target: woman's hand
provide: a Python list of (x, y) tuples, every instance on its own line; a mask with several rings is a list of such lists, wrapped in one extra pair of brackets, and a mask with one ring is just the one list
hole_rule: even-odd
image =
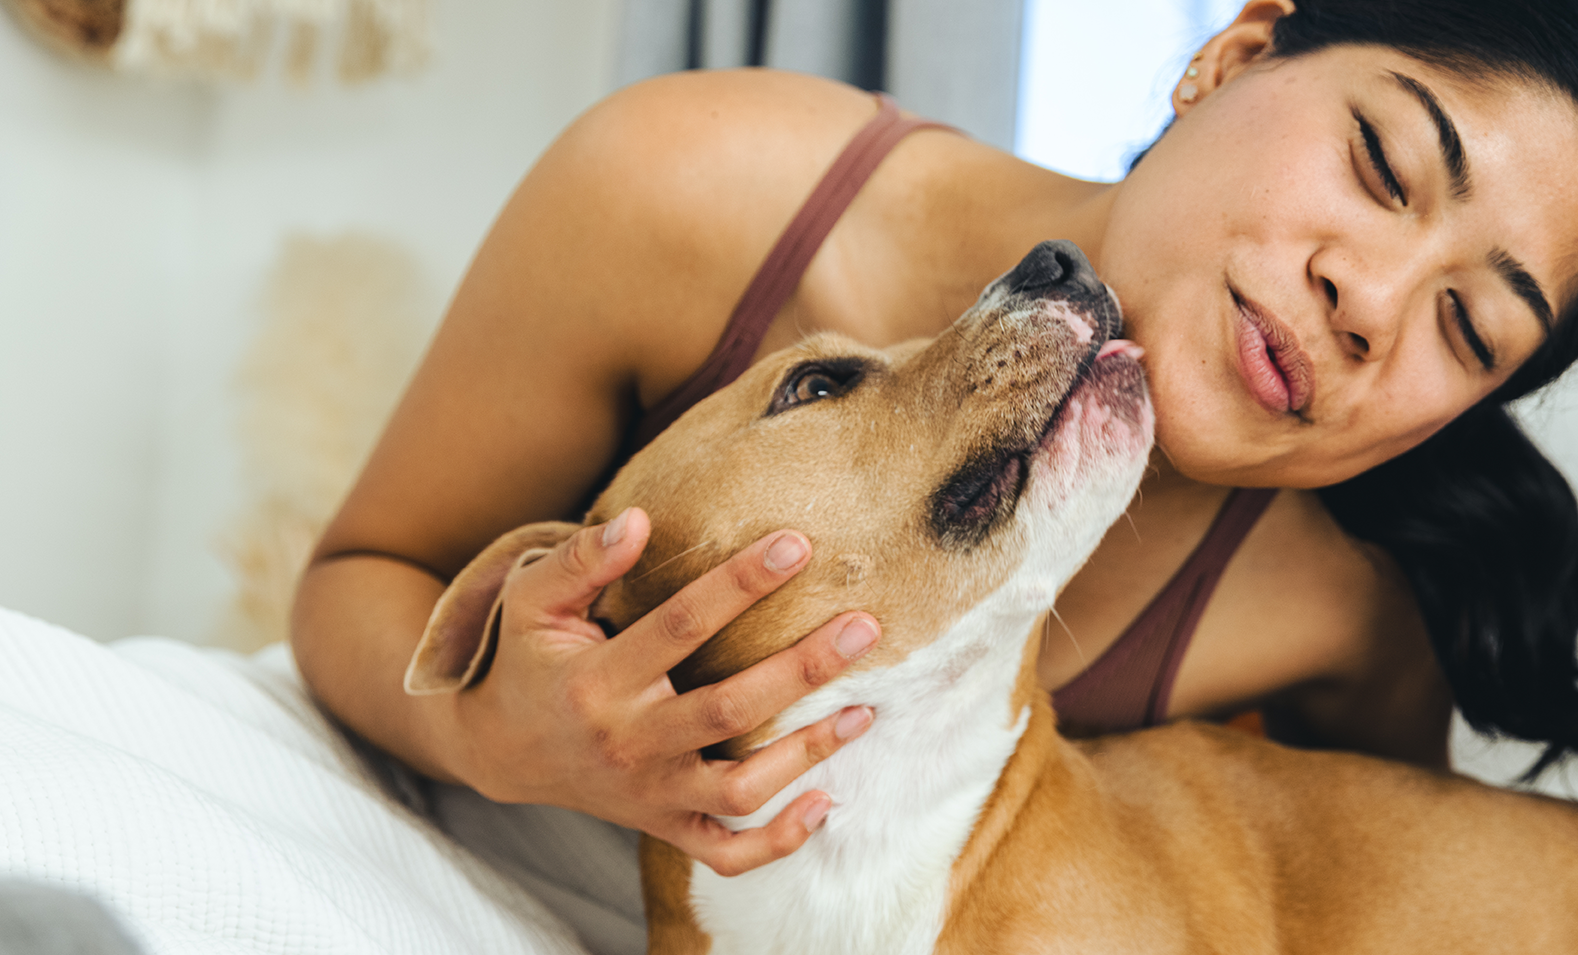
[(797, 731), (740, 761), (704, 759), (699, 749), (746, 733), (840, 673), (879, 638), (876, 620), (859, 612), (841, 614), (791, 647), (719, 683), (677, 695), (666, 673), (751, 604), (795, 575), (810, 558), (809, 542), (793, 530), (770, 534), (695, 581), (610, 640), (586, 614), (602, 588), (635, 565), (651, 529), (645, 512), (633, 508), (606, 524), (580, 530), (539, 561), (514, 569), (504, 583), (505, 605), (497, 657), (483, 682), (455, 696), (453, 739), (469, 741), (450, 761), (450, 771), (494, 801), (554, 804), (643, 830), (729, 876), (793, 853), (820, 824), (832, 802), (822, 791), (804, 792), (763, 828), (733, 833), (711, 817), (754, 813), (782, 788), (870, 726), (873, 714), (868, 707), (852, 707)]

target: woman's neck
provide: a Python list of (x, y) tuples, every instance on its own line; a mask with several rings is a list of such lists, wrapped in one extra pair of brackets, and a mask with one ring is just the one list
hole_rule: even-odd
[(997, 177), (993, 199), (1003, 211), (998, 226), (1004, 252), (1016, 260), (1035, 243), (1049, 239), (1065, 239), (1079, 246), (1099, 276), (1101, 269), (1100, 256), (1112, 207), (1122, 189), (1122, 183), (1101, 183), (1077, 179), (1015, 159), (1015, 165), (1008, 173)]
[(1191, 506), (1187, 502), (1195, 502), (1195, 506), (1206, 500), (1219, 501), (1224, 492), (1222, 486), (1206, 483), (1187, 476), (1178, 470), (1159, 446), (1152, 449), (1146, 473), (1138, 495), (1140, 501), (1158, 504), (1163, 508)]
[(782, 347), (813, 331), (838, 331), (879, 347), (915, 338), (933, 337), (965, 311), (988, 283), (1014, 266), (1033, 246), (1048, 239), (1065, 239), (1076, 243), (1097, 268), (1111, 206), (1121, 186), (1079, 180), (1050, 171), (964, 137), (940, 134), (921, 142), (918, 134), (915, 152), (896, 151), (835, 228), (812, 263), (791, 304), (792, 314), (775, 336), (763, 343), (763, 352)]

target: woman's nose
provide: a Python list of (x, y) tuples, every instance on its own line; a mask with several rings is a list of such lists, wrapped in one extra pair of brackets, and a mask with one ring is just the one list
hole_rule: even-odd
[[(1369, 339), (1357, 331), (1336, 329), (1339, 346), (1348, 357), (1360, 360), (1366, 360), (1371, 350)], [(1334, 317), (1341, 303), (1339, 291), (1336, 285), (1330, 278), (1320, 276), (1318, 280), (1327, 303), (1328, 314)]]
[(1344, 356), (1357, 361), (1378, 361), (1385, 357), (1396, 337), (1398, 326), (1406, 309), (1407, 292), (1406, 267), (1385, 269), (1380, 262), (1354, 263), (1349, 256), (1334, 252), (1311, 259), (1310, 276), (1325, 304), (1327, 321)]

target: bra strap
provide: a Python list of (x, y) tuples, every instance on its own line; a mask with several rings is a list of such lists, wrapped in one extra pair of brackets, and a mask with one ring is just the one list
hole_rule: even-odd
[(1174, 681), (1200, 619), (1230, 559), (1278, 492), (1274, 489), (1237, 489), (1230, 490), (1202, 539), (1171, 578), (1106, 650), (1077, 676), (1053, 694), (1053, 705), (1061, 724), (1079, 735), (1131, 730), (1165, 721)]
[(850, 141), (828, 169), (766, 257), (737, 304), (715, 349), (695, 373), (647, 413), (636, 430), (633, 450), (644, 446), (694, 404), (733, 381), (749, 367), (775, 316), (794, 292), (817, 250), (878, 165), (909, 132), (924, 128), (953, 129), (942, 123), (902, 115), (896, 102), (885, 93), (878, 95), (879, 111)]
[(1209, 531), (1185, 565), (1196, 565), (1168, 644), (1163, 666), (1152, 691), (1146, 718), (1146, 725), (1158, 725), (1165, 722), (1171, 695), (1183, 658), (1206, 608), (1230, 560), (1279, 491), (1274, 488), (1234, 488)]

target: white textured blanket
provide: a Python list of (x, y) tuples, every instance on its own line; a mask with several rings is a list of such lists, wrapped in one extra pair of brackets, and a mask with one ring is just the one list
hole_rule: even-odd
[(529, 894), (504, 880), (386, 792), (369, 765), (304, 696), (283, 646), (249, 658), (161, 639), (136, 638), (105, 646), (26, 616), (0, 609), (0, 873), (83, 892), (107, 903), (149, 953), (584, 953), (574, 935)]

